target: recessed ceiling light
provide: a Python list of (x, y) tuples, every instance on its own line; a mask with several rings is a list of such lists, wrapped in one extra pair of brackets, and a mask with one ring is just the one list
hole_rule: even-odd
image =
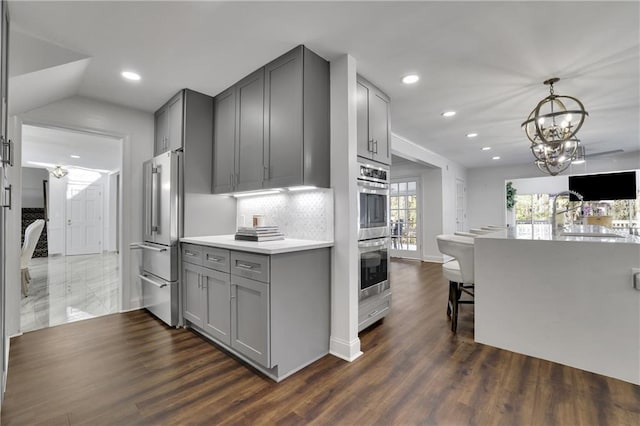
[(142, 77), (138, 74), (134, 72), (128, 71), (123, 71), (121, 74), (123, 78), (133, 81), (139, 81), (141, 78)]
[(411, 75), (407, 75), (401, 79), (404, 84), (413, 84), (419, 81), (420, 77), (419, 76), (414, 74), (409, 74)]
[(502, 157), (498, 156), (495, 156), (491, 158), (494, 160), (498, 160)]
[(441, 113), (441, 115), (445, 117), (451, 117), (457, 114), (456, 113), (455, 111), (446, 111)]
[(483, 152), (484, 151), (487, 151), (492, 149), (491, 147), (485, 146), (487, 147), (482, 147)]
[(79, 159), (81, 157), (78, 155), (73, 154), (71, 155), (70, 156), (70, 157), (75, 159)]
[(469, 138), (474, 138), (478, 136), (478, 133), (468, 133), (466, 136)]

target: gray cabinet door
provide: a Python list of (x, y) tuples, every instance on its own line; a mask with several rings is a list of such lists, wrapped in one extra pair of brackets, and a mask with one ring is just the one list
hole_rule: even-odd
[(270, 369), (270, 329), (269, 306), (269, 284), (231, 275), (231, 346), (240, 353)]
[(202, 327), (204, 322), (203, 317), (204, 304), (202, 299), (201, 272), (204, 268), (188, 263), (182, 263), (182, 289), (184, 301), (184, 318), (197, 326)]
[(204, 322), (203, 329), (211, 336), (223, 343), (230, 345), (231, 341), (230, 334), (230, 275), (227, 273), (220, 272), (204, 268), (201, 280), (206, 307), (204, 314)]
[(374, 89), (369, 91), (369, 127), (370, 137), (373, 141), (373, 155), (372, 159), (385, 164), (390, 164), (390, 144), (389, 107), (390, 103), (388, 97), (379, 91)]
[(234, 190), (239, 191), (257, 189), (262, 188), (264, 169), (263, 155), (264, 137), (264, 68), (251, 74), (236, 84), (236, 116), (237, 120), (236, 135), (236, 184)]
[(371, 159), (372, 154), (372, 142), (369, 133), (369, 96), (370, 88), (359, 79), (358, 78), (357, 85), (357, 155), (363, 157)]
[(155, 113), (155, 128), (154, 151), (154, 157), (166, 151), (167, 150), (168, 128), (168, 110), (165, 106)]
[(265, 170), (265, 187), (271, 188), (278, 187), (284, 187), (302, 184), (303, 178), (303, 47), (301, 46), (265, 66), (265, 142), (264, 146)]
[(183, 104), (183, 92), (181, 92), (173, 98), (169, 103), (167, 108), (168, 122), (168, 129), (166, 150), (174, 151), (183, 147), (183, 125), (184, 121)]
[(233, 184), (235, 169), (235, 151), (236, 129), (236, 87), (234, 86), (214, 98), (213, 127), (213, 193), (225, 193), (233, 191)]

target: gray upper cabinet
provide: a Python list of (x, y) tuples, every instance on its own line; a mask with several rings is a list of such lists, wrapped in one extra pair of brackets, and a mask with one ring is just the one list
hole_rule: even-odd
[(390, 98), (376, 87), (372, 84), (360, 76), (358, 76), (357, 83), (358, 92), (357, 97), (357, 144), (359, 156), (385, 164), (390, 164), (391, 156), (391, 149), (390, 142), (391, 138), (390, 123)]
[(303, 46), (299, 46), (265, 66), (265, 163), (266, 173), (264, 188), (272, 188), (302, 185), (329, 187), (329, 144), (330, 131), (329, 118), (329, 65), (327, 61)]
[(183, 127), (183, 90), (173, 97), (155, 113), (155, 136), (154, 155), (156, 156), (168, 151), (172, 151), (183, 147), (183, 137), (182, 133)]
[(236, 84), (236, 142), (235, 146), (236, 154), (236, 172), (235, 191), (241, 191), (261, 188), (264, 174), (263, 157), (264, 131), (264, 69), (259, 69)]
[(155, 127), (154, 150), (154, 156), (160, 155), (161, 153), (166, 152), (167, 143), (168, 137), (168, 110), (165, 106), (155, 113)]
[(183, 150), (184, 162), (184, 188), (186, 193), (211, 193), (211, 169), (213, 126), (212, 120), (213, 112), (213, 97), (187, 89), (183, 89), (175, 95), (155, 113), (155, 134), (154, 155), (156, 156), (168, 151)]
[[(214, 133), (214, 163), (213, 193), (220, 193), (302, 185), (329, 187), (329, 63), (303, 46), (298, 46), (247, 77), (215, 98)], [(230, 140), (232, 119), (235, 123), (233, 138), (234, 156), (230, 154)], [(235, 112), (233, 118), (229, 112), (230, 105), (235, 102)], [(234, 172), (230, 173), (228, 164), (234, 164)]]
[(214, 98), (214, 114), (213, 119), (214, 123), (213, 140), (213, 193), (223, 193), (232, 192), (235, 178), (235, 152), (236, 118), (236, 87), (234, 86)]
[(166, 151), (174, 151), (183, 147), (183, 92), (177, 95), (169, 102), (167, 115), (168, 115), (168, 127), (167, 136), (168, 134), (167, 144), (165, 148)]

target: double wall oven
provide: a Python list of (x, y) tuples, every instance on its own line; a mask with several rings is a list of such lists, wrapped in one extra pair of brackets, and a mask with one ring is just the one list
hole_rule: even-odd
[(358, 187), (358, 240), (360, 266), (359, 273), (359, 331), (383, 318), (389, 312), (391, 296), (389, 274), (389, 256), (390, 236), (389, 223), (389, 186), (390, 180), (389, 167), (367, 163), (358, 163), (359, 171), (357, 183)]

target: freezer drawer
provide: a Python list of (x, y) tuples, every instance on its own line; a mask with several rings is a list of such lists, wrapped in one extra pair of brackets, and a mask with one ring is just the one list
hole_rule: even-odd
[(166, 281), (177, 281), (179, 276), (178, 263), (178, 244), (171, 246), (167, 246), (146, 242), (139, 245), (143, 250), (143, 270)]
[(143, 273), (138, 276), (141, 281), (142, 286), (143, 306), (157, 317), (170, 326), (177, 326), (179, 317), (179, 302), (178, 281), (171, 282), (165, 281), (148, 273)]

